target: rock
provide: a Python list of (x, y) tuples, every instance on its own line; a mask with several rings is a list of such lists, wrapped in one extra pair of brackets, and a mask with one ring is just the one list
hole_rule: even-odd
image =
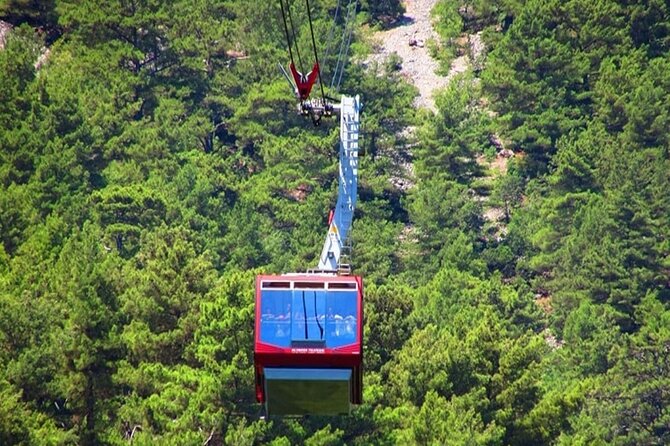
[(510, 149), (504, 149), (500, 151), (500, 156), (504, 157), (505, 158), (510, 158), (514, 156), (514, 152)]
[(497, 134), (492, 134), (490, 135), (489, 136), (489, 141), (498, 151), (502, 151), (504, 148), (504, 146), (500, 138)]
[(12, 28), (13, 28), (11, 24), (7, 22), (0, 20), (0, 50), (4, 49), (4, 48), (6, 41), (7, 35)]
[(36, 70), (40, 70), (48, 60), (49, 57), (51, 52), (49, 48), (43, 48), (37, 60), (34, 64), (35, 71)]

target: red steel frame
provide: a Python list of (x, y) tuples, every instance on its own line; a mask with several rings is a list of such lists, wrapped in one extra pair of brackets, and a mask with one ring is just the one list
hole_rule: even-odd
[[(259, 275), (256, 279), (255, 312), (254, 358), (256, 391), (256, 398), (259, 403), (265, 403), (266, 399), (264, 392), (264, 367), (337, 368), (352, 368), (353, 378), (351, 401), (354, 404), (361, 404), (362, 400), (363, 315), (363, 285), (361, 276), (343, 276), (311, 274), (292, 274), (290, 275)], [(298, 282), (329, 283), (334, 282), (347, 283), (356, 282), (358, 294), (357, 305), (357, 342), (336, 348), (311, 349), (305, 348), (279, 347), (261, 342), (259, 338), (260, 334), (261, 308), (260, 302), (261, 284), (263, 280), (268, 280), (280, 282)]]

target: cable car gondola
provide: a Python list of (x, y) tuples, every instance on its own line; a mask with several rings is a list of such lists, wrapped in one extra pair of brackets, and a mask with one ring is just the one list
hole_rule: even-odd
[(262, 275), (256, 278), (255, 350), (256, 397), (258, 401), (264, 404), (267, 415), (299, 415), (310, 414), (329, 415), (348, 414), (352, 406), (362, 402), (362, 340), (363, 328), (362, 279), (358, 276), (340, 276), (329, 274), (294, 274), (278, 276)]

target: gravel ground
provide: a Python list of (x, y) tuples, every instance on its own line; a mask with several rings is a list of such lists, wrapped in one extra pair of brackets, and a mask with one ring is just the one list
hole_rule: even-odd
[(415, 101), (417, 107), (424, 107), (436, 112), (433, 96), (434, 92), (445, 87), (454, 74), (465, 71), (468, 65), (466, 56), (459, 57), (453, 61), (449, 75), (445, 77), (435, 74), (439, 63), (431, 57), (426, 44), (429, 39), (439, 40), (439, 38), (433, 28), (430, 13), (437, 0), (405, 0), (406, 13), (395, 28), (379, 32), (375, 36), (376, 44), (376, 53), (370, 59), (382, 63), (391, 53), (396, 53), (402, 60), (401, 74), (419, 89), (419, 95)]

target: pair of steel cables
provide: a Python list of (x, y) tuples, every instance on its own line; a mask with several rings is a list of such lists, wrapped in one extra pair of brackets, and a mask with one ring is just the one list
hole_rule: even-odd
[[(336, 42), (333, 37), (338, 26), (338, 19), (342, 9), (346, 9), (343, 13), (344, 19), (344, 25), (339, 44), (338, 53), (334, 68), (331, 75), (330, 90), (335, 91), (339, 90), (355, 25), (355, 18), (358, 0), (349, 0), (346, 7), (342, 7), (342, 0), (338, 0), (333, 21), (327, 39), (326, 56), (325, 60), (329, 61)], [(291, 63), (295, 65), (293, 54), (293, 46), (298, 60), (298, 67), (302, 73), (304, 68), (297, 40), (296, 27), (294, 23), (289, 0), (279, 0), (289, 53)], [(314, 57), (316, 64), (319, 68), (318, 76), (322, 98), (325, 102), (326, 98), (319, 61), (318, 54), (311, 13), (310, 0), (305, 0)]]

